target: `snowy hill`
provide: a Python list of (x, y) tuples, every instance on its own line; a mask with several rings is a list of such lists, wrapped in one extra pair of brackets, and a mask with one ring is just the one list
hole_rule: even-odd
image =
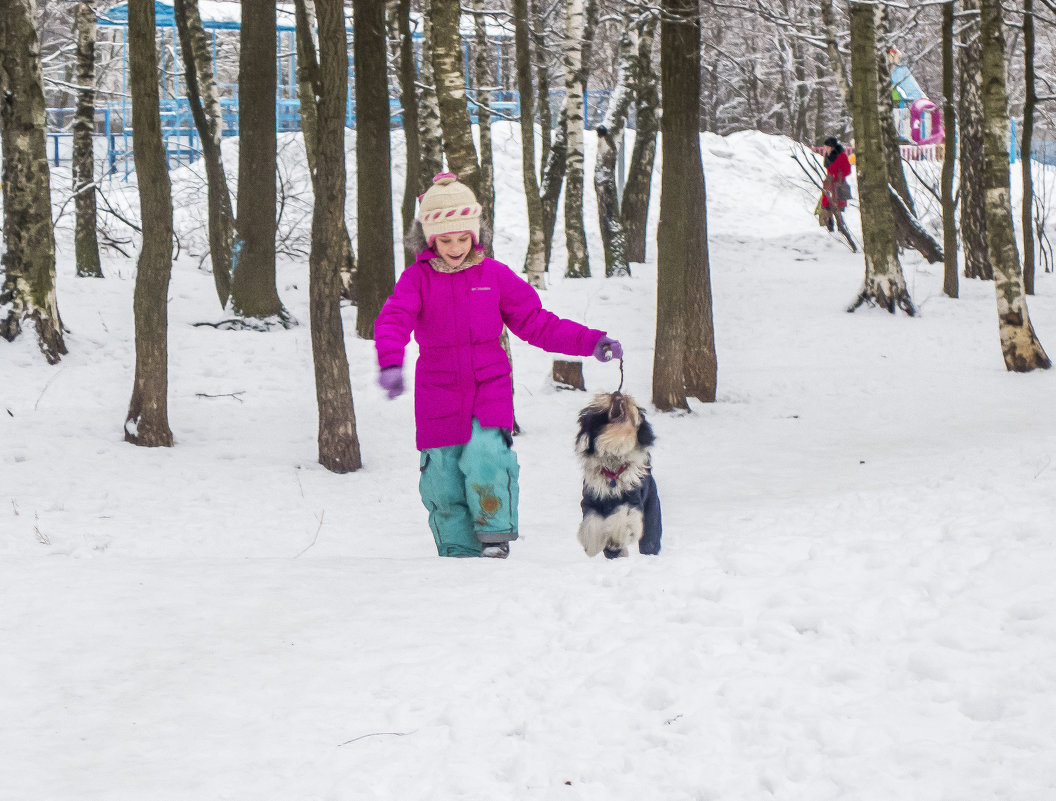
[[(388, 402), (377, 387), (372, 343), (354, 338), (354, 308), (345, 308), (346, 339), (365, 469), (334, 476), (316, 464), (316, 418), (307, 311), (307, 258), (281, 263), (278, 292), (302, 326), (266, 334), (192, 325), (223, 318), (193, 232), (203, 211), (186, 202), (177, 214), (184, 247), (169, 288), (170, 416), (175, 448), (142, 450), (121, 441), (132, 381), (134, 261), (112, 256), (103, 281), (74, 278), (72, 240), (61, 231), (58, 295), (70, 353), (57, 367), (45, 366), (29, 336), (0, 348), (0, 731), (0, 801), (276, 801), (554, 799), (585, 801), (858, 801), (1050, 798), (1056, 785), (1056, 426), (1053, 372), (1008, 375), (1001, 360), (992, 285), (962, 279), (960, 300), (943, 297), (941, 269), (908, 254), (902, 262), (920, 317), (844, 311), (861, 287), (864, 264), (810, 216), (816, 199), (785, 140), (749, 132), (703, 139), (719, 374), (719, 401), (682, 415), (650, 414), (659, 437), (654, 456), (665, 524), (663, 554), (611, 562), (587, 559), (575, 543), (581, 477), (571, 444), (584, 394), (554, 390), (549, 380), (551, 356), (514, 341), (522, 536), (508, 560), (438, 560), (418, 497), (411, 397)], [(630, 279), (564, 280), (560, 217), (546, 307), (616, 335), (626, 347), (626, 389), (648, 408), (655, 315), (655, 247)], [(498, 258), (519, 265), (526, 241), (517, 132), (497, 126)], [(1040, 340), (1056, 355), (1056, 278), (1041, 273), (1029, 309)], [(591, 362), (584, 369), (591, 392), (616, 388), (618, 368)], [(594, 272), (604, 272), (592, 192), (586, 213)], [(194, 197), (194, 169), (174, 172), (174, 194)], [(293, 182), (306, 180), (293, 144), (283, 164)]]

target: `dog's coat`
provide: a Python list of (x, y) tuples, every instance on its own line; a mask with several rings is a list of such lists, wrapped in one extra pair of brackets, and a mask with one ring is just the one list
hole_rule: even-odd
[(576, 440), (576, 450), (583, 461), (584, 469), (583, 497), (581, 503), (583, 518), (579, 528), (578, 539), (589, 557), (602, 552), (609, 558), (628, 555), (630, 546), (637, 543), (640, 554), (656, 554), (660, 551), (662, 530), (660, 505), (656, 485), (652, 475), (649, 448), (655, 440), (654, 432), (632, 397), (618, 393), (601, 393), (579, 414), (579, 433)]

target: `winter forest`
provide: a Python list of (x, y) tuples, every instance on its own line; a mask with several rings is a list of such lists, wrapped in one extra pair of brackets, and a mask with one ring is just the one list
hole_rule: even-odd
[[(1050, 352), (1056, 347), (1056, 3), (1046, 0), (311, 0), (0, 0), (0, 140), (3, 160), (0, 312), (0, 801), (482, 799), (722, 801), (1044, 799), (1056, 793), (1056, 428)], [(480, 202), (484, 251), (525, 279), (548, 310), (622, 342), (616, 361), (548, 353), (503, 329), (512, 382), (521, 525), (506, 559), (436, 559), (413, 398), (380, 388), (374, 322), (417, 255), (411, 239), (421, 198), (441, 172), (455, 173)], [(628, 392), (657, 434), (649, 456), (664, 514), (661, 554), (587, 558), (578, 540), (585, 461), (576, 451), (577, 420), (595, 393)], [(404, 356), (409, 390), (426, 346), (415, 337)]]

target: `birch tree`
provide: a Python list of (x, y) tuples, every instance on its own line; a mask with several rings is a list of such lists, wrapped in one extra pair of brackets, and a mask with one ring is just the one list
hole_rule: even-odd
[[(311, 170), (314, 195), (311, 250), (309, 259), (311, 336), (319, 417), (317, 441), (320, 465), (337, 474), (358, 470), (362, 464), (339, 302), (340, 272), (344, 257), (346, 232), (344, 220), (346, 180), (344, 141), (348, 69), (343, 3), (339, 0), (316, 0), (319, 41), (319, 62), (309, 64), (306, 77), (313, 88), (312, 95), (302, 100), (314, 106), (315, 134), (312, 143), (315, 163), (327, 168)], [(357, 50), (367, 22), (356, 13)], [(392, 261), (390, 208), (390, 269)]]
[(75, 249), (76, 275), (84, 277), (102, 277), (97, 231), (96, 185), (95, 180), (93, 137), (95, 130), (95, 67), (96, 17), (90, 3), (80, 2), (75, 13), (77, 106), (73, 132), (72, 172), (76, 214), (75, 233)]
[(964, 275), (969, 278), (993, 279), (994, 275), (988, 252), (983, 176), (982, 61), (982, 50), (980, 34), (980, 0), (962, 0), (965, 16), (965, 24), (961, 33), (959, 75), (958, 142), (960, 171), (959, 192), (961, 245), (964, 256)]
[(491, 87), (493, 80), (489, 63), (490, 46), (488, 41), (486, 21), (483, 0), (471, 0), (474, 20), (475, 44), (475, 55), (474, 68), (476, 87), (478, 134), (480, 149), (480, 183), (477, 197), (482, 207), (485, 219), (494, 223), (495, 192), (494, 179), (494, 166), (491, 123)]
[(652, 52), (658, 15), (654, 12), (642, 19), (638, 42), (638, 59), (635, 89), (635, 116), (636, 122), (635, 139), (621, 203), (621, 216), (627, 239), (627, 257), (629, 262), (645, 262), (646, 256), (647, 224), (659, 121), (658, 111), (660, 106), (658, 79), (653, 65)]
[(717, 370), (712, 309), (706, 213), (706, 194), (700, 147), (700, 14), (697, 0), (663, 0), (661, 27), (661, 75), (664, 104), (662, 119), (662, 170), (660, 216), (657, 236), (658, 258), (657, 314), (651, 401), (662, 411), (688, 408), (688, 396), (712, 403), (716, 398)]
[(423, 35), (421, 44), (420, 61), (419, 131), (420, 137), (420, 165), (419, 178), (420, 194), (427, 190), (432, 184), (434, 176), (443, 171), (443, 133), (441, 125), (440, 111), (432, 59), (434, 34), (430, 16), (426, 15), (423, 24)]
[(1000, 0), (981, 0), (981, 13), (984, 157), (984, 184), (988, 250), (993, 268), (1001, 346), (1007, 371), (1026, 372), (1040, 368), (1049, 368), (1051, 363), (1035, 334), (1029, 318), (1013, 222), (1010, 194), (1009, 135), (1008, 101), (1006, 83), (1006, 53)]
[(865, 267), (864, 287), (849, 311), (853, 311), (863, 304), (876, 305), (892, 313), (900, 307), (909, 315), (915, 315), (916, 311), (908, 292), (899, 260), (894, 216), (892, 210), (884, 137), (879, 110), (881, 101), (877, 96), (876, 20), (878, 11), (875, 3), (852, 0), (850, 8), (851, 22), (851, 102), (856, 138), (856, 157)]
[(161, 131), (158, 71), (155, 43), (155, 5), (153, 0), (130, 0), (128, 15), (129, 78), (132, 98), (133, 153), (136, 169), (142, 224), (142, 243), (137, 265), (134, 301), (136, 364), (133, 389), (124, 427), (124, 440), (142, 447), (172, 446), (173, 440), (167, 416), (167, 296), (172, 266), (173, 218), (170, 182)]
[(0, 7), (0, 125), (3, 165), (2, 181), (3, 187), (4, 225), (3, 282), (0, 290), (0, 337), (13, 341), (27, 324), (35, 329), (40, 350), (48, 363), (55, 364), (67, 353), (55, 290), (55, 244), (51, 213), (50, 174), (46, 154), (45, 121), (46, 117), (39, 44), (35, 23), (36, 9), (34, 0), (4, 0)]
[(480, 170), (466, 100), (466, 79), (462, 66), (462, 52), (460, 34), (460, 0), (431, 0), (432, 20), (432, 62), (440, 113), (444, 152), (449, 169), (477, 194), (480, 189)]
[(386, 40), (384, 5), (376, 0), (362, 0), (354, 4), (354, 65), (357, 130), (356, 143), (357, 187), (357, 233), (359, 249), (357, 334), (362, 338), (373, 339), (375, 320), (394, 286), (395, 278), (391, 192), (392, 187)]
[(1035, 263), (1035, 250), (1033, 216), (1034, 195), (1032, 169), (1032, 147), (1037, 101), (1035, 62), (1036, 37), (1034, 19), (1034, 0), (1023, 0), (1023, 46), (1025, 95), (1024, 99), (1021, 140), (1021, 166), (1022, 188), (1021, 223), (1023, 247), (1023, 276), (1024, 290), (1027, 295), (1034, 295)]
[(958, 269), (958, 247), (956, 225), (956, 198), (954, 188), (955, 167), (957, 155), (957, 122), (954, 92), (954, 0), (947, 0), (942, 10), (943, 88), (944, 101), (943, 114), (945, 141), (943, 164), (941, 178), (941, 192), (943, 227), (944, 272), (943, 291), (948, 297), (957, 298), (959, 294)]
[(566, 38), (564, 56), (566, 100), (565, 116), (566, 126), (566, 150), (564, 215), (567, 258), (566, 277), (589, 277), (590, 271), (583, 217), (584, 149), (583, 139), (585, 123), (584, 95), (586, 89), (579, 79), (582, 66), (582, 45), (580, 34), (584, 29), (584, 11), (583, 0), (568, 0), (566, 22)]
[(533, 96), (531, 66), (532, 62), (531, 33), (527, 0), (513, 0), (513, 8), (515, 29), (516, 65), (517, 85), (521, 103), (520, 126), (522, 162), (522, 178), (527, 208), (527, 215), (529, 231), (527, 252), (525, 258), (525, 270), (528, 282), (538, 289), (545, 289), (545, 277), (546, 261), (542, 203), (536, 171), (535, 154), (535, 126), (532, 118)]
[(185, 83), (189, 105), (201, 144), (207, 182), (209, 242), (215, 288), (221, 307), (226, 307), (231, 295), (232, 253), (234, 242), (234, 215), (226, 175), (221, 156), (222, 111), (208, 39), (199, 13), (198, 0), (174, 0), (174, 11), (185, 69)]
[[(427, 189), (421, 173), (421, 142), (419, 130), (419, 106), (416, 86), (417, 80), (414, 47), (410, 26), (410, 0), (397, 0), (392, 7), (393, 21), (399, 48), (399, 78), (401, 111), (405, 143), (406, 162), (404, 192), (401, 207), (402, 231), (409, 231), (415, 219), (417, 196)], [(411, 264), (415, 260), (416, 254), (404, 247), (405, 264)]]

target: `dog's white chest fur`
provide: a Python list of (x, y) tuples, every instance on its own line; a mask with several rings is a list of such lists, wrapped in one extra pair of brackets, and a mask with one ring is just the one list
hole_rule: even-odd
[(613, 513), (606, 516), (591, 512), (585, 514), (579, 528), (578, 539), (588, 556), (593, 557), (605, 550), (618, 551), (621, 556), (627, 556), (631, 545), (635, 544), (641, 539), (643, 531), (643, 514), (639, 508), (624, 505), (616, 508)]

